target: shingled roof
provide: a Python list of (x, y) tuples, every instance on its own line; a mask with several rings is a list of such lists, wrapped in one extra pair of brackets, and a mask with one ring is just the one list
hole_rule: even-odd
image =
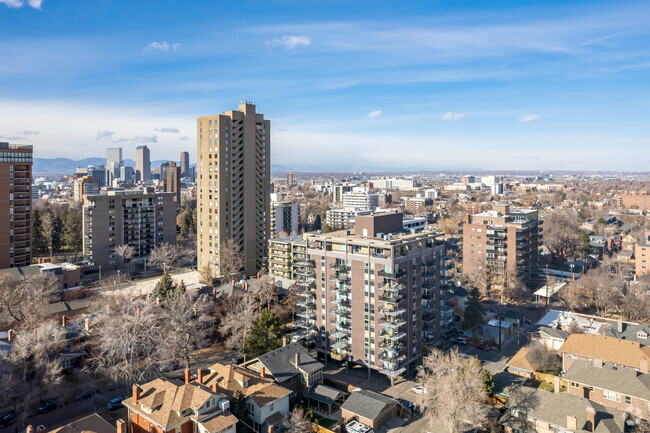
[[(274, 350), (258, 357), (258, 360), (274, 378), (279, 383), (288, 380), (302, 371), (309, 375), (323, 369), (323, 364), (313, 358), (305, 348), (299, 343), (291, 343)], [(300, 366), (295, 366), (295, 357), (296, 353), (300, 353)]]
[(600, 367), (595, 367), (592, 362), (575, 360), (564, 375), (565, 380), (599, 388), (638, 398), (644, 400), (650, 400), (650, 375), (641, 373), (633, 369), (624, 367), (618, 367), (607, 365)]
[(342, 410), (345, 410), (361, 417), (372, 420), (376, 420), (379, 416), (393, 406), (397, 404), (397, 401), (389, 397), (367, 390), (362, 389), (360, 390), (351, 392), (350, 396), (346, 400), (341, 407)]
[(606, 336), (593, 334), (571, 334), (558, 350), (559, 353), (573, 354), (596, 359), (600, 359), (604, 362), (635, 368), (640, 368), (640, 362), (643, 357), (650, 358), (650, 346), (643, 346), (639, 343), (634, 341), (628, 341)]

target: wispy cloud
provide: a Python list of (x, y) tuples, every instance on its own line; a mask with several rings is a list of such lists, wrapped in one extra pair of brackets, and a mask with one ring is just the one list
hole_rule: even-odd
[(533, 122), (538, 120), (542, 117), (536, 114), (524, 114), (519, 117), (519, 122)]
[(180, 47), (180, 43), (175, 43), (171, 44), (166, 41), (158, 42), (155, 41), (150, 43), (145, 47), (145, 51), (163, 51), (161, 52), (176, 51)]
[(465, 113), (455, 113), (449, 112), (444, 115), (440, 118), (444, 121), (453, 121), (451, 122), (457, 121), (467, 116), (466, 115)]
[(309, 46), (311, 43), (311, 39), (304, 35), (286, 35), (280, 38), (276, 38), (267, 43), (268, 45), (273, 46), (282, 46), (288, 50), (292, 50), (300, 46)]
[(10, 136), (0, 135), (0, 139), (11, 140), (24, 140), (25, 138), (26, 137), (20, 136)]
[(153, 130), (157, 132), (170, 133), (178, 133), (180, 132), (178, 128), (172, 127), (163, 127), (161, 128), (156, 128)]
[[(4, 4), (8, 6), (10, 8), (20, 8), (24, 6), (26, 1), (22, 0), (0, 0), (0, 4)], [(31, 7), (35, 9), (41, 9), (42, 1), (44, 0), (28, 0), (27, 4)]]
[(139, 143), (154, 143), (158, 142), (158, 137), (154, 134), (150, 134), (152, 135), (140, 135), (133, 137), (132, 141)]
[(376, 110), (369, 113), (369, 118), (376, 118), (382, 116), (383, 114), (382, 110)]
[(96, 137), (97, 140), (106, 139), (113, 137), (115, 133), (114, 131), (102, 130), (101, 130), (97, 132)]
[(182, 141), (187, 141), (191, 138), (188, 136), (182, 136), (184, 137), (180, 137), (179, 140)]
[(40, 134), (40, 131), (27, 130), (23, 130), (25, 131), (22, 131), (22, 135), (27, 136), (32, 135), (36, 135)]

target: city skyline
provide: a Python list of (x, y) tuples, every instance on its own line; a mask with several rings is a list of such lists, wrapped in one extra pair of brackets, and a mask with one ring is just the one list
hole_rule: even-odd
[[(145, 2), (136, 10), (131, 5), (88, 2), (81, 6), (41, 1), (1, 0), (0, 16), (3, 20), (1, 55), (11, 67), (0, 69), (0, 140), (36, 146), (35, 157), (89, 157), (103, 154), (106, 147), (123, 146), (125, 158), (135, 154), (135, 147), (146, 143), (157, 159), (176, 159), (179, 150), (189, 150), (195, 162), (196, 117), (249, 99), (274, 121), (273, 163), (292, 170), (451, 169), (647, 170), (650, 159), (628, 157), (647, 148), (649, 126), (643, 115), (650, 107), (647, 74), (650, 56), (645, 50), (650, 34), (646, 24), (650, 7), (642, 2), (545, 2), (534, 5), (511, 2), (474, 2), (470, 5), (415, 2), (404, 5), (345, 5), (345, 19), (336, 12), (336, 5), (291, 5), (271, 1), (259, 7), (197, 3), (155, 7)], [(217, 27), (211, 16), (231, 16)]]

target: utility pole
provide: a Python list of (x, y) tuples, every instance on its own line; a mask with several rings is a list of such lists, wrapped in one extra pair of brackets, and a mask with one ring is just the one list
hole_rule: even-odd
[(517, 348), (519, 352), (520, 346), (520, 335), (519, 330), (520, 332), (520, 320), (518, 317), (517, 322)]
[(546, 280), (545, 284), (546, 288), (546, 297), (545, 304), (546, 304), (545, 308), (545, 312), (548, 312), (548, 302), (549, 298), (548, 293), (549, 289), (548, 284), (549, 286), (548, 273), (548, 264), (546, 264)]
[(502, 313), (500, 309), (498, 314), (499, 316), (499, 328), (498, 332), (499, 332), (498, 338), (499, 344), (499, 352), (501, 352), (502, 348)]

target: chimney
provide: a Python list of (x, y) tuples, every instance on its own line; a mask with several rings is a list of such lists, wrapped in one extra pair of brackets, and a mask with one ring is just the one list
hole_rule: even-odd
[(90, 318), (88, 317), (87, 316), (84, 320), (84, 327), (85, 331), (90, 331)]
[(117, 430), (116, 433), (126, 433), (126, 424), (124, 420), (122, 419), (118, 419), (116, 422), (116, 426)]
[(9, 329), (7, 332), (8, 338), (7, 336), (8, 342), (12, 342), (14, 337), (13, 333), (14, 335), (13, 329)]
[(39, 433), (45, 433), (47, 432), (47, 428), (43, 425), (38, 425), (36, 429), (36, 432)]
[(197, 371), (197, 380), (199, 384), (202, 384), (203, 380), (203, 372), (201, 368), (200, 367)]
[(67, 324), (67, 316), (63, 315), (62, 318), (62, 325), (64, 328)]
[(191, 373), (189, 368), (186, 368), (185, 371), (185, 384), (189, 384), (191, 377)]
[(298, 352), (296, 352), (295, 357), (295, 365), (297, 368), (300, 364), (300, 353)]
[(134, 384), (132, 388), (133, 396), (133, 404), (136, 405), (140, 396), (140, 388), (138, 384)]
[(604, 324), (602, 327), (602, 335), (605, 336), (607, 335), (607, 324)]
[(268, 433), (274, 433), (274, 427), (273, 425), (269, 425), (268, 428)]
[(640, 361), (640, 372), (645, 374), (649, 374), (649, 366), (648, 359), (644, 356), (643, 356)]
[(284, 336), (282, 340), (283, 344), (281, 345), (286, 346), (287, 344), (287, 338), (285, 337)]
[(593, 361), (593, 366), (596, 367), (601, 368), (603, 367), (603, 363), (602, 359), (594, 358)]
[(158, 296), (156, 299), (156, 304), (159, 305), (160, 305), (160, 299)]
[(212, 384), (212, 392), (217, 393), (219, 392), (219, 389), (218, 384), (216, 378)]
[(596, 425), (596, 410), (592, 407), (591, 406), (586, 408), (587, 414), (587, 421), (586, 430), (593, 432), (595, 431)]
[(554, 376), (554, 393), (556, 393), (556, 394), (560, 392), (560, 377), (556, 376), (555, 378)]
[[(575, 416), (567, 415), (567, 424), (566, 426), (568, 431), (576, 431), (577, 429), (577, 420)], [(120, 433), (119, 430), (118, 433)]]
[(138, 318), (139, 320), (140, 316), (140, 308), (139, 305), (136, 309), (136, 318)]
[(248, 283), (245, 283), (244, 286), (244, 290), (247, 291), (248, 291)]
[(34, 433), (34, 429), (32, 425), (30, 425), (32, 424), (28, 425), (26, 429), (26, 433)]
[(623, 331), (623, 323), (622, 318), (619, 318), (617, 322), (617, 329), (618, 333), (622, 333)]
[(262, 366), (260, 368), (260, 373), (259, 373), (261, 378), (265, 378), (265, 368), (266, 367)]

